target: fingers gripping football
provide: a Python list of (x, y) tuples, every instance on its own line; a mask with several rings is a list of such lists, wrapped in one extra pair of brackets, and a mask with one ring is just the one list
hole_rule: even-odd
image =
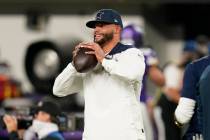
[(87, 43), (81, 44), (82, 47), (91, 49), (93, 51), (86, 52), (86, 54), (94, 54), (99, 62), (101, 63), (103, 59), (105, 56), (105, 54), (103, 50), (97, 43), (91, 42), (89, 43)]
[(96, 66), (98, 62), (96, 56), (93, 54), (92, 53), (88, 54), (85, 52), (93, 52), (93, 50), (89, 48), (85, 47), (83, 47), (84, 43), (80, 43), (80, 44), (76, 46), (74, 51), (73, 52), (73, 64), (75, 68), (78, 72), (83, 73), (87, 72), (91, 70)]

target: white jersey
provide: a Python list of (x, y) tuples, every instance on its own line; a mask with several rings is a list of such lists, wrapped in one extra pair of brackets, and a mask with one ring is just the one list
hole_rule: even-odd
[(129, 48), (129, 49), (113, 55), (109, 59), (104, 57), (102, 64), (98, 64), (94, 70), (90, 72), (81, 74), (77, 72), (71, 63), (70, 63), (56, 79), (54, 84), (53, 91), (54, 95), (62, 97), (74, 93), (84, 93), (85, 103), (85, 124), (83, 136), (83, 140), (145, 140), (145, 134), (143, 125), (141, 112), (139, 99), (143, 75), (145, 70), (144, 56), (140, 50), (135, 48)]

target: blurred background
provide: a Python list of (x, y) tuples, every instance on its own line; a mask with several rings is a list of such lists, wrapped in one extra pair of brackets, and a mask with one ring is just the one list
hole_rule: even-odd
[[(183, 48), (188, 40), (196, 40), (198, 36), (204, 36), (209, 40), (210, 32), (210, 16), (208, 13), (210, 6), (210, 1), (206, 0), (139, 0), (117, 0), (113, 1), (109, 0), (0, 0), (0, 89), (1, 115), (12, 110), (25, 115), (30, 115), (30, 107), (37, 103), (41, 99), (45, 98), (56, 101), (60, 103), (64, 112), (66, 112), (66, 119), (60, 119), (66, 124), (63, 130), (67, 131), (73, 135), (78, 135), (71, 139), (80, 139), (83, 128), (83, 110), (84, 104), (83, 97), (77, 94), (64, 98), (57, 98), (52, 96), (52, 86), (55, 78), (65, 67), (71, 60), (73, 47), (80, 41), (92, 41), (92, 30), (85, 26), (86, 21), (94, 18), (94, 13), (98, 10), (104, 8), (111, 8), (116, 10), (121, 13), (124, 26), (131, 24), (135, 24), (141, 27), (144, 33), (144, 44), (148, 45), (155, 50), (159, 59), (159, 66), (162, 70), (165, 65), (171, 62), (179, 63), (182, 54)], [(148, 83), (149, 96), (155, 96), (156, 88), (154, 84)]]

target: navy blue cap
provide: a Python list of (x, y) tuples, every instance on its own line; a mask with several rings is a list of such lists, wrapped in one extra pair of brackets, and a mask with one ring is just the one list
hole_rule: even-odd
[(95, 20), (88, 21), (86, 24), (87, 27), (91, 28), (95, 28), (95, 24), (98, 23), (107, 23), (116, 24), (121, 26), (122, 29), (123, 27), (123, 26), (120, 14), (116, 11), (111, 9), (102, 9), (98, 11), (96, 15)]
[(51, 115), (51, 116), (55, 116), (55, 117), (61, 114), (61, 112), (60, 108), (56, 103), (49, 101), (41, 101), (37, 104), (39, 105), (35, 108), (35, 112), (38, 113), (40, 111), (46, 112), (47, 113)]
[(183, 51), (186, 52), (195, 52), (196, 50), (196, 41), (194, 40), (187, 40), (185, 43), (184, 48), (183, 46)]

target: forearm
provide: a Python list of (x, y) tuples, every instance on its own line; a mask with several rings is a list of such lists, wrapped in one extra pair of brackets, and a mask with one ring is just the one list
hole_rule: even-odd
[(163, 89), (164, 94), (170, 99), (168, 100), (170, 100), (178, 104), (180, 97), (180, 90), (179, 90), (175, 88), (166, 87), (164, 88)]
[(149, 76), (150, 78), (157, 86), (162, 87), (165, 85), (165, 78), (163, 74), (160, 69), (156, 66), (150, 66), (149, 69)]
[(179, 103), (175, 111), (175, 117), (178, 122), (182, 124), (188, 123), (192, 117), (194, 113), (194, 109), (195, 107), (196, 101), (188, 98), (181, 97), (179, 101)]
[(53, 88), (53, 94), (60, 97), (68, 95), (73, 93), (80, 92), (80, 91), (82, 88), (82, 79), (81, 75), (79, 75), (72, 64), (70, 63), (58, 76), (55, 80)]

